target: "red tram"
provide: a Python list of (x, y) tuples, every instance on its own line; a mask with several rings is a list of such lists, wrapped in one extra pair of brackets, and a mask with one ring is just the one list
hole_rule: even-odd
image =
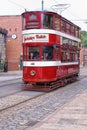
[(22, 18), (23, 24), (22, 23), (23, 32), (22, 30), (23, 40), (23, 83), (24, 81), (23, 89), (30, 90), (43, 90), (48, 91), (64, 85), (69, 82), (76, 80), (79, 74), (79, 60), (80, 40), (80, 27), (79, 27), (63, 17), (56, 13), (47, 11), (33, 11), (29, 12), (25, 12), (22, 14)]

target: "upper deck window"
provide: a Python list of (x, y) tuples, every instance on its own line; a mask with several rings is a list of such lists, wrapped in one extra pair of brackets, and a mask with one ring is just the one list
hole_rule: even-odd
[(55, 18), (55, 22), (54, 25), (55, 23), (55, 28), (56, 30), (60, 30), (60, 19), (57, 15)]
[(74, 35), (75, 35), (75, 27), (73, 25), (71, 29), (71, 34)]
[(63, 19), (61, 22), (61, 29), (64, 33), (66, 28), (66, 23)]
[(69, 35), (71, 30), (70, 28), (70, 24), (68, 23), (66, 23), (66, 31)]
[(53, 15), (49, 14), (44, 14), (43, 19), (43, 26), (44, 28), (48, 28), (53, 29)]
[(40, 21), (38, 17), (38, 14), (36, 13), (30, 13), (28, 16), (27, 22), (26, 25), (26, 29), (41, 28), (40, 27)]
[(75, 28), (75, 33), (76, 37), (78, 37), (79, 39), (80, 35), (79, 37), (80, 33), (79, 28)]
[(37, 15), (35, 14), (30, 14), (29, 16), (29, 20), (36, 20), (37, 19)]

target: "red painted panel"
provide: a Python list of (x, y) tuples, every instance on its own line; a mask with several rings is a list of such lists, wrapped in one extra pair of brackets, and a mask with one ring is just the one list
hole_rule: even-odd
[(52, 34), (49, 34), (49, 42), (51, 43), (55, 43), (59, 44), (60, 42), (60, 36)]
[[(23, 70), (23, 81), (34, 82), (47, 82), (48, 81), (49, 82), (54, 81), (58, 79), (66, 77), (71, 76), (78, 73), (79, 71), (78, 65), (70, 65), (68, 66), (51, 67), (34, 67), (36, 68), (32, 67), (34, 68), (30, 67), (24, 67)], [(33, 74), (33, 76), (29, 74), (32, 72), (36, 73), (35, 74), (34, 76)]]
[[(58, 67), (34, 67), (36, 68), (28, 67), (24, 67), (23, 70), (23, 80), (26, 81), (24, 80), (31, 82), (36, 82), (34, 81), (39, 82), (48, 81), (52, 81), (56, 80), (56, 68)], [(35, 73), (35, 75), (33, 76), (30, 75), (31, 71), (34, 71)]]

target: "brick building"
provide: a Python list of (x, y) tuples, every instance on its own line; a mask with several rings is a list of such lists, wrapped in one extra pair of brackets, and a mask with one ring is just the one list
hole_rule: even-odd
[(8, 32), (6, 42), (6, 57), (8, 61), (8, 70), (19, 70), (20, 68), (19, 69), (20, 61), (20, 56), (22, 53), (22, 17), (19, 15), (15, 15), (17, 16), (0, 16), (0, 28), (3, 28), (7, 30)]
[(80, 65), (87, 66), (87, 48), (82, 48), (80, 52)]

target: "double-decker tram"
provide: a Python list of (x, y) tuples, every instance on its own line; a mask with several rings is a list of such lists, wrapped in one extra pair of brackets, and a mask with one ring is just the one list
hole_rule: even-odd
[(26, 12), (22, 13), (22, 20), (23, 24), (22, 25), (23, 31), (22, 29), (23, 41), (23, 89), (28, 90), (40, 90), (49, 91), (59, 87), (63, 86), (68, 83), (74, 81), (78, 78), (79, 72), (79, 62), (80, 42), (80, 27), (71, 22), (60, 15), (56, 13), (47, 11), (29, 11), (31, 12)]

